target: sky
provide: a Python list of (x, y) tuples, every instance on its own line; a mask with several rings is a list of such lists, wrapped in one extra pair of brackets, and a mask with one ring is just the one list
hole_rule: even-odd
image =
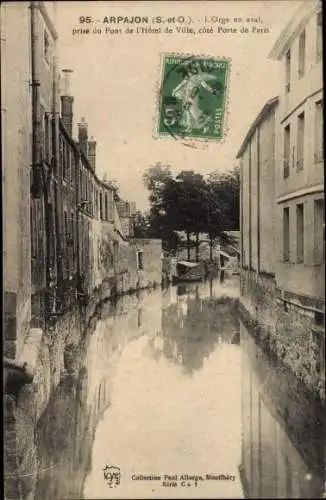
[[(72, 69), (71, 93), (74, 97), (74, 135), (78, 134), (76, 123), (84, 116), (88, 124), (88, 134), (97, 140), (96, 172), (100, 178), (114, 179), (119, 183), (121, 196), (126, 200), (135, 201), (139, 209), (146, 209), (148, 205), (148, 193), (143, 185), (142, 176), (147, 168), (158, 161), (170, 164), (174, 173), (184, 170), (193, 170), (204, 175), (215, 170), (228, 170), (236, 164), (236, 155), (249, 127), (267, 100), (279, 94), (281, 66), (279, 62), (267, 59), (269, 52), (280, 33), (301, 3), (295, 0), (254, 0), (248, 1), (235, 0), (231, 1), (170, 1), (62, 2), (57, 2), (56, 24), (59, 37), (59, 67)], [(161, 55), (170, 52), (180, 54), (208, 55), (214, 57), (227, 57), (231, 59), (231, 68), (229, 78), (227, 113), (227, 133), (224, 140), (198, 144), (196, 148), (187, 147), (184, 143), (170, 137), (157, 139), (154, 132), (157, 117), (161, 70)], [(261, 22), (257, 26), (268, 29), (268, 33), (173, 34), (104, 34), (105, 26), (125, 29), (128, 25), (103, 25), (104, 16), (164, 16), (168, 17), (191, 16), (194, 28), (217, 26), (216, 18), (261, 17)], [(89, 16), (100, 23), (89, 25), (92, 31), (95, 26), (102, 29), (102, 34), (72, 35), (73, 29), (82, 28), (87, 25), (78, 23), (81, 16)], [(250, 32), (252, 25), (246, 24)]]

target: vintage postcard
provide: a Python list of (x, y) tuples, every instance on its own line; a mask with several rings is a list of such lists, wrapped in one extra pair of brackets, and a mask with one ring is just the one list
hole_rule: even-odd
[(325, 498), (326, 425), (325, 398), (325, 260), (322, 3), (318, 0), (115, 1), (4, 1), (1, 5), (1, 106), (3, 253), (4, 492), (6, 500), (34, 500)]

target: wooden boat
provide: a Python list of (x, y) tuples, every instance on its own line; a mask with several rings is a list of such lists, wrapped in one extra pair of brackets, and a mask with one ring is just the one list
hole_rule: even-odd
[(173, 278), (173, 283), (182, 282), (200, 281), (204, 279), (206, 274), (206, 270), (204, 262), (197, 262), (181, 261), (176, 262), (176, 274)]

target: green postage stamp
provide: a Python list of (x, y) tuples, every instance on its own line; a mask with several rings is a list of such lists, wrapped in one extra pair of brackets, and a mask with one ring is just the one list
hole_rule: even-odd
[(159, 136), (171, 135), (175, 138), (192, 138), (216, 140), (222, 139), (224, 135), (227, 90), (230, 65), (229, 59), (197, 56), (171, 55), (165, 54), (163, 58), (157, 130)]

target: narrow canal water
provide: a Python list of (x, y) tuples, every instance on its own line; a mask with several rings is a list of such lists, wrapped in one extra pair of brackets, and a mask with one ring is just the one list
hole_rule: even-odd
[[(238, 303), (239, 284), (237, 277), (222, 280), (218, 278), (206, 282), (146, 291), (120, 298), (116, 304), (106, 303), (99, 310), (92, 327), (70, 365), (39, 423), (37, 448), (40, 471), (38, 476), (36, 500), (143, 498), (321, 498), (323, 491), (323, 425), (313, 405), (299, 406), (304, 409), (297, 434), (282, 418), (280, 408), (286, 404), (288, 413), (299, 409), (290, 405), (293, 392), (290, 378), (279, 371), (257, 346), (246, 327), (240, 321)], [(293, 405), (299, 405), (296, 392)], [(119, 484), (114, 483), (119, 474)]]

